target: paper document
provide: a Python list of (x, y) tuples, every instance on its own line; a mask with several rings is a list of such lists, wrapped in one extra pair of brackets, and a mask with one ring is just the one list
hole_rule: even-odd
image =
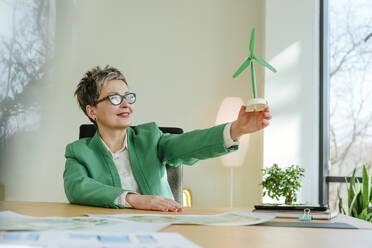
[(92, 217), (34, 217), (22, 215), (9, 211), (2, 211), (0, 214), (0, 230), (64, 230), (87, 231), (118, 232), (124, 232), (128, 233), (133, 232), (154, 232), (163, 229), (170, 224), (164, 223), (134, 223), (119, 219)]
[(276, 216), (270, 215), (264, 215), (253, 213), (238, 211), (230, 211), (225, 213), (210, 215), (201, 215), (175, 214), (124, 214), (104, 215), (100, 215), (88, 214), (88, 216), (98, 218), (108, 218), (118, 220), (122, 220), (129, 221), (137, 223), (157, 223), (180, 224), (194, 224), (203, 225), (226, 226), (231, 226), (252, 225), (265, 222), (271, 220)]
[(146, 233), (142, 232), (136, 233), (119, 233), (89, 232), (91, 233), (83, 232), (55, 231), (45, 231), (43, 232), (0, 232), (0, 247), (51, 247), (55, 248), (64, 247), (94, 248), (99, 247), (113, 248), (118, 247), (124, 248), (128, 247), (167, 248), (199, 248), (199, 246), (188, 240), (178, 233)]

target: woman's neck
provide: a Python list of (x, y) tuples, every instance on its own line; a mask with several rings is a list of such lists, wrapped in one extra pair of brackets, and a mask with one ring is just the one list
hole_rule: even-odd
[(121, 149), (123, 146), (126, 135), (126, 128), (124, 129), (112, 129), (101, 126), (97, 129), (99, 130), (99, 134), (101, 138), (109, 148), (112, 153), (114, 153)]

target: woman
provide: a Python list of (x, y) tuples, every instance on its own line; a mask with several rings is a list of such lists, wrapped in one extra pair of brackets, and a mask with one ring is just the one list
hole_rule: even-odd
[(183, 211), (182, 206), (174, 200), (166, 176), (165, 164), (176, 166), (182, 164), (191, 165), (200, 160), (220, 156), (238, 149), (238, 140), (240, 136), (260, 130), (268, 126), (271, 116), (268, 108), (260, 112), (245, 112), (245, 106), (241, 107), (237, 121), (202, 130), (197, 130), (178, 135), (163, 134), (154, 123), (141, 124), (134, 129), (130, 127), (132, 121), (133, 107), (136, 100), (136, 95), (129, 91), (128, 84), (120, 71), (112, 67), (107, 66), (102, 69), (97, 67), (87, 72), (78, 85), (75, 94), (82, 110), (97, 127), (97, 131), (93, 138), (84, 138), (67, 145), (65, 154), (66, 160), (64, 175), (64, 184), (66, 196), (71, 203), (115, 208), (132, 207), (138, 209), (168, 211)]

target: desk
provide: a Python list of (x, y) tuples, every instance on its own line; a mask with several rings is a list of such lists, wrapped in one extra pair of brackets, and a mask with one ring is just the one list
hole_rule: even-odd
[[(272, 247), (295, 248), (328, 248), (355, 247), (359, 248), (372, 247), (372, 223), (367, 222), (343, 215), (340, 215), (330, 221), (344, 222), (355, 226), (361, 229), (356, 230), (346, 229), (328, 229), (275, 227), (263, 226), (233, 226), (229, 227), (215, 226), (181, 225), (172, 225), (163, 229), (162, 232), (177, 232), (194, 242), (203, 247), (229, 247), (236, 248), (243, 247), (266, 248)], [(113, 209), (74, 205), (66, 203), (15, 202), (2, 201), (0, 204), (0, 211), (9, 210), (21, 214), (33, 216), (59, 216), (68, 217), (85, 215), (86, 213), (105, 214), (134, 213), (161, 213), (152, 211), (143, 211), (131, 209)], [(232, 210), (230, 208), (196, 208), (186, 208), (184, 212), (179, 214), (214, 214)], [(233, 210), (250, 211), (249, 209), (235, 208)], [(278, 219), (277, 221), (283, 220), (288, 221), (290, 219)]]

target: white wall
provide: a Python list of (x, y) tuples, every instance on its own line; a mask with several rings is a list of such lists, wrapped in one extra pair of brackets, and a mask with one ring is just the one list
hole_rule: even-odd
[(299, 196), (299, 202), (318, 203), (318, 181), (319, 103), (319, 55), (319, 21), (319, 1), (307, 0), (300, 1), (292, 0), (266, 0), (265, 13), (266, 17), (265, 30), (265, 47), (266, 57), (279, 72), (275, 74), (266, 70), (265, 79), (265, 95), (270, 104), (273, 117), (270, 127), (265, 131), (264, 144), (264, 167), (270, 166), (274, 163), (278, 163), (282, 167), (298, 164), (305, 169), (305, 177), (302, 190)]
[[(57, 1), (56, 11), (57, 15), (55, 60), (50, 64), (52, 81), (37, 87), (42, 103), (40, 122), (24, 129), (18, 130), (7, 142), (6, 148), (2, 153), (0, 172), (0, 183), (5, 184), (5, 200), (43, 201), (66, 201), (63, 188), (62, 174), (64, 169), (64, 151), (66, 144), (77, 139), (79, 125), (88, 121), (79, 108), (73, 95), (76, 85), (85, 72), (93, 66), (109, 64), (118, 68), (125, 74), (130, 86), (139, 95), (135, 108), (135, 124), (152, 121), (164, 126), (178, 126), (187, 131), (199, 128), (206, 128), (215, 124), (217, 113), (222, 102), (226, 97), (241, 97), (245, 102), (249, 95), (249, 87), (248, 74), (244, 74), (237, 79), (232, 80), (232, 75), (247, 54), (250, 31), (255, 26), (257, 33), (256, 54), (264, 54), (264, 2), (259, 0), (179, 1), (164, 0), (160, 1), (71, 1)], [(220, 158), (198, 162), (196, 166), (184, 169), (184, 186), (192, 189), (194, 206), (229, 206), (230, 197), (229, 193), (230, 179), (229, 169), (223, 166)], [(234, 184), (234, 207), (248, 207), (260, 201), (260, 170), (262, 166), (262, 133), (250, 136), (248, 149), (244, 165), (235, 169)], [(263, 69), (257, 68), (258, 81), (263, 82)], [(272, 58), (278, 50), (269, 49), (268, 53)], [(263, 83), (259, 87), (259, 92), (263, 94)]]

